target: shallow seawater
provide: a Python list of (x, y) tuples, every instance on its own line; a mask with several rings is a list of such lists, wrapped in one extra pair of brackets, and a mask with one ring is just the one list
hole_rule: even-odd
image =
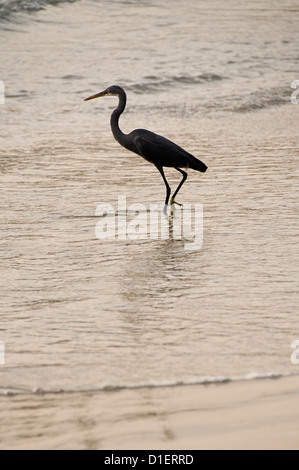
[[(1, 365), (1, 391), (29, 392), (35, 389), (68, 391), (192, 383), (299, 372), (290, 360), (292, 340), (298, 339), (298, 116), (299, 106), (291, 105), (291, 82), (298, 78), (298, 9), (295, 2), (255, 1), (241, 7), (237, 1), (194, 2), (114, 1), (85, 1), (46, 6), (36, 13), (21, 10), (7, 15), (0, 24), (1, 58), (0, 79), (5, 83), (5, 104), (0, 104), (1, 135), (1, 323), (0, 340), (5, 344), (5, 364)], [(192, 171), (177, 198), (188, 210), (203, 209), (203, 239), (199, 249), (185, 249), (192, 230), (179, 236), (151, 236), (135, 227), (138, 236), (98, 240), (95, 229), (102, 219), (96, 209), (106, 204), (125, 215), (125, 225), (134, 222), (136, 208), (148, 216), (152, 204), (164, 204), (165, 188), (159, 171), (141, 158), (121, 148), (110, 133), (109, 118), (118, 100), (112, 96), (85, 103), (82, 99), (115, 83), (125, 87), (128, 99), (127, 108), (119, 123), (125, 133), (142, 126), (170, 138), (209, 165), (205, 175)], [(173, 190), (182, 176), (171, 168), (165, 172)], [(126, 208), (118, 208), (119, 198), (126, 201)]]

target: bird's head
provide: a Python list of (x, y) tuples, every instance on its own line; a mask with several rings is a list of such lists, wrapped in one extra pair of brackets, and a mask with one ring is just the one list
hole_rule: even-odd
[(120, 87), (116, 85), (114, 85), (109, 87), (103, 91), (99, 93), (97, 93), (83, 100), (86, 101), (91, 100), (96, 98), (101, 97), (108, 95), (117, 95), (117, 96), (124, 93), (124, 90)]

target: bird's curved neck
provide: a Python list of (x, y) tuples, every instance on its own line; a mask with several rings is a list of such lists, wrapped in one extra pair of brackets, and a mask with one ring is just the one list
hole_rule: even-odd
[(122, 89), (122, 92), (118, 95), (119, 97), (119, 101), (118, 106), (113, 112), (111, 116), (110, 122), (112, 131), (114, 137), (121, 145), (125, 146), (126, 142), (126, 134), (125, 134), (120, 130), (119, 125), (119, 118), (120, 116), (123, 112), (125, 108), (126, 104), (126, 95), (124, 91)]

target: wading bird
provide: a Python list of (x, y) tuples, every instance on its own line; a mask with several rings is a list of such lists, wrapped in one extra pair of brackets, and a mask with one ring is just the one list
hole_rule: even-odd
[(84, 101), (90, 100), (108, 95), (118, 96), (119, 100), (119, 104), (112, 114), (110, 122), (113, 135), (116, 140), (125, 148), (141, 156), (150, 163), (154, 164), (160, 173), (164, 181), (166, 188), (166, 196), (164, 209), (164, 213), (166, 213), (171, 191), (170, 187), (164, 173), (163, 167), (173, 167), (184, 176), (171, 198), (170, 203), (172, 205), (176, 203), (175, 198), (186, 179), (188, 174), (180, 168), (190, 168), (204, 173), (208, 169), (205, 164), (177, 145), (164, 137), (144, 129), (137, 129), (128, 134), (124, 134), (119, 127), (119, 118), (126, 106), (126, 93), (121, 87), (114, 85), (101, 92), (88, 97)]

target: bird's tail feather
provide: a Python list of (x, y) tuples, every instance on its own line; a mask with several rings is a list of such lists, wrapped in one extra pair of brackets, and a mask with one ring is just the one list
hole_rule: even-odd
[(190, 163), (189, 167), (192, 169), (202, 172), (206, 172), (206, 171), (208, 168), (203, 162), (196, 158), (194, 156), (192, 160)]

